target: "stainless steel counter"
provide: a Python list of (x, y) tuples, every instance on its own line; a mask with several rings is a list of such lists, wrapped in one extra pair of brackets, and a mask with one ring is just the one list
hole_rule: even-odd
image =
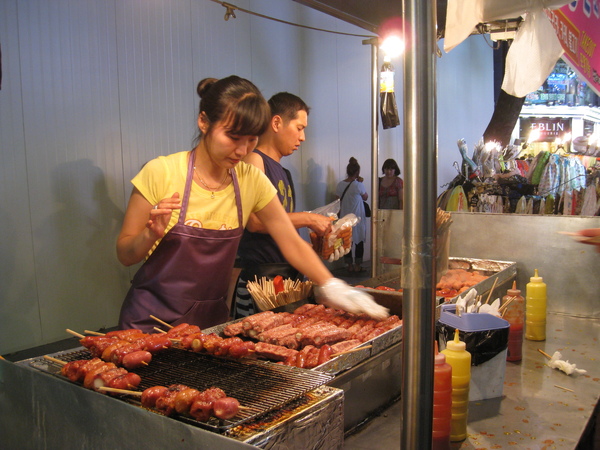
[[(464, 442), (452, 444), (452, 449), (542, 449), (575, 449), (597, 406), (600, 396), (600, 352), (597, 347), (600, 336), (600, 320), (548, 314), (547, 340), (541, 342), (523, 341), (523, 361), (516, 363), (507, 362), (503, 392), (502, 397), (469, 403), (468, 437)], [(400, 402), (389, 408), (360, 431), (345, 438), (344, 450), (383, 448), (398, 448), (402, 424)], [(547, 359), (538, 352), (538, 348), (549, 354), (560, 351), (564, 359), (588, 371), (585, 375), (569, 376), (545, 365)]]
[[(571, 317), (557, 314), (549, 314), (547, 318), (547, 340), (539, 342), (524, 340), (523, 359), (520, 363), (507, 362), (503, 397), (469, 403), (468, 439), (461, 445), (460, 449), (491, 448), (495, 446), (516, 446), (520, 448), (541, 448), (570, 449), (575, 448), (600, 398), (600, 352), (598, 348), (600, 333), (600, 320)], [(560, 351), (565, 359), (588, 372), (583, 375), (569, 375), (546, 366), (547, 358), (540, 353), (538, 348), (551, 355), (556, 351)]]

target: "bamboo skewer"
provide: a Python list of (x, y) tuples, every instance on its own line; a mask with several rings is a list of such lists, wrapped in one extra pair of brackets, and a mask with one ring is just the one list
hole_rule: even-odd
[(173, 328), (173, 326), (156, 317), (152, 315), (150, 315), (150, 319), (151, 318), (164, 325), (168, 327), (169, 328)]
[(538, 349), (538, 351), (549, 359), (553, 358), (548, 354), (542, 350), (540, 349)]
[(72, 330), (68, 329), (66, 329), (66, 331), (74, 336), (79, 338), (81, 339), (85, 337), (85, 336)]
[(489, 301), (496, 286), (498, 279), (497, 277), (494, 281), (494, 282), (487, 298), (485, 304), (488, 304)]
[(300, 280), (283, 279), (283, 291), (276, 293), (273, 281), (264, 276), (259, 279), (255, 275), (255, 280), (247, 282), (247, 288), (249, 292), (259, 308), (263, 311), (269, 310), (304, 299), (308, 297), (312, 288), (312, 282), (308, 281), (304, 282)]
[(498, 308), (498, 312), (502, 314), (503, 316), (507, 309), (507, 308), (510, 304), (516, 297), (517, 296), (512, 296), (501, 306)]
[[(99, 387), (97, 390), (110, 392), (123, 394), (133, 396), (140, 397), (143, 395), (143, 391), (136, 391), (114, 388), (108, 387), (102, 386), (104, 387)], [(240, 405), (238, 408), (240, 410), (256, 410), (256, 408), (246, 407)]]
[(122, 389), (107, 387), (103, 386), (98, 388), (98, 390), (103, 391), (118, 393), (124, 394), (128, 395), (141, 397), (143, 392), (139, 391), (135, 391)]
[(361, 350), (366, 349), (372, 348), (372, 345), (368, 345), (366, 346), (358, 347), (354, 348), (341, 352), (335, 353), (331, 355), (332, 358), (338, 356), (356, 352)]
[(557, 385), (554, 385), (554, 387), (562, 389), (566, 391), (573, 392), (574, 392), (574, 390), (561, 386)]
[(103, 333), (94, 331), (87, 330), (84, 330), (84, 333), (89, 334), (100, 336), (104, 336), (107, 334)]
[(65, 365), (68, 363), (64, 361), (47, 355), (44, 355), (44, 358), (48, 360), (64, 366)]

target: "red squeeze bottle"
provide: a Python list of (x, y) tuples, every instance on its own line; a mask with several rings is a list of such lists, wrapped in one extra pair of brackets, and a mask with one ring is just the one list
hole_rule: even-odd
[(432, 450), (450, 450), (450, 445), (451, 422), (452, 416), (452, 367), (446, 361), (445, 355), (438, 352), (437, 342), (435, 342), (434, 388), (433, 389), (433, 415), (432, 438)]
[(523, 329), (523, 325), (525, 309), (525, 300), (521, 295), (521, 291), (516, 288), (516, 281), (514, 281), (512, 288), (507, 290), (507, 294), (502, 298), (502, 304), (511, 301), (502, 317), (509, 322), (510, 326), (509, 331), (507, 357), (507, 361), (520, 361), (522, 357)]

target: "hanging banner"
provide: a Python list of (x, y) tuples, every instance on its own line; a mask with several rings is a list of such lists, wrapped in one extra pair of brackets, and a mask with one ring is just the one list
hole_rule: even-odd
[(600, 41), (600, 0), (575, 0), (557, 10), (545, 10), (552, 23), (563, 48), (565, 52), (563, 56), (579, 77), (585, 79), (589, 86), (596, 94), (600, 95), (600, 49), (595, 48)]

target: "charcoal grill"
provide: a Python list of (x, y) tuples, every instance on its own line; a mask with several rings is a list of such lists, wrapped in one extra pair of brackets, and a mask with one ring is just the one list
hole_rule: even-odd
[[(183, 384), (202, 391), (211, 387), (221, 388), (230, 396), (238, 399), (241, 405), (247, 408), (242, 410), (232, 420), (223, 420), (213, 417), (206, 422), (201, 422), (189, 417), (176, 415), (172, 418), (216, 432), (222, 433), (274, 410), (283, 408), (286, 404), (331, 381), (332, 375), (250, 359), (234, 360), (174, 348), (154, 355), (151, 363), (146, 367), (134, 370), (143, 379), (137, 390), (142, 391), (149, 387), (160, 385)], [(61, 365), (42, 357), (28, 360), (32, 367), (71, 382), (60, 374)], [(93, 357), (87, 349), (82, 347), (65, 352), (56, 353), (49, 356), (68, 362), (81, 359), (89, 359)], [(139, 396), (115, 395), (116, 398), (141, 407)]]

